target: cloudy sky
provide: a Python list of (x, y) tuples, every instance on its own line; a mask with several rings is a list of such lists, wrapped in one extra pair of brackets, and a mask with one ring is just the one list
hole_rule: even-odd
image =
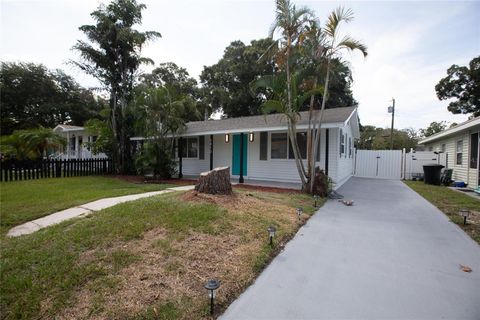
[[(366, 60), (359, 54), (347, 54), (343, 57), (350, 62), (354, 79), (353, 92), (360, 105), (360, 115), (362, 123), (385, 127), (390, 126), (390, 116), (386, 111), (392, 97), (396, 99), (396, 127), (403, 128), (409, 127), (422, 128), (432, 121), (462, 122), (467, 116), (450, 114), (446, 109), (447, 102), (438, 100), (433, 86), (446, 74), (446, 69), (453, 64), (465, 65), (475, 56), (480, 55), (480, 1), (398, 1), (296, 1), (297, 5), (306, 5), (313, 9), (323, 23), (331, 10), (340, 5), (352, 8), (355, 13), (355, 20), (341, 30), (368, 44), (369, 54)], [(216, 63), (223, 53), (224, 48), (233, 40), (241, 40), (247, 43), (251, 40), (266, 37), (274, 16), (274, 0), (246, 1), (242, 0), (152, 1), (143, 0), (147, 6), (141, 30), (153, 30), (161, 32), (162, 38), (148, 45), (143, 53), (158, 63), (172, 61), (185, 68), (197, 79), (204, 66)], [(96, 82), (67, 64), (69, 60), (78, 58), (71, 48), (83, 36), (78, 27), (93, 22), (89, 14), (103, 1), (93, 0), (0, 0), (0, 56), (2, 61), (28, 61), (45, 64), (48, 68), (61, 68), (74, 77), (84, 86), (95, 86)]]

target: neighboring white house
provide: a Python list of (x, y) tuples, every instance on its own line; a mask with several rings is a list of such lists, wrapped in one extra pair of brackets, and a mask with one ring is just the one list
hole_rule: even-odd
[(94, 154), (90, 151), (86, 145), (86, 143), (95, 141), (97, 137), (93, 135), (87, 133), (84, 127), (68, 125), (58, 125), (52, 130), (56, 133), (66, 138), (67, 140), (67, 144), (62, 152), (58, 152), (54, 157), (61, 159), (82, 159), (101, 158), (105, 158), (107, 157), (104, 153)]
[(471, 189), (479, 188), (480, 184), (479, 162), (480, 144), (479, 140), (480, 128), (480, 117), (477, 117), (419, 141), (419, 143), (425, 146), (427, 150), (446, 154), (447, 163), (447, 167), (453, 170), (453, 180), (465, 182)]
[[(191, 122), (187, 123), (185, 132), (179, 135), (177, 151), (180, 176), (196, 177), (202, 172), (207, 171), (213, 168), (227, 166), (231, 168), (231, 177), (237, 179), (243, 178), (251, 180), (256, 180), (300, 183), (300, 179), (287, 135), (287, 124), (285, 116), (280, 114), (254, 116)], [(356, 107), (345, 107), (341, 108), (326, 109), (324, 114), (319, 152), (316, 165), (323, 169), (334, 182), (336, 189), (352, 176), (354, 165), (354, 139), (359, 138), (359, 125)], [(306, 131), (308, 124), (308, 112), (300, 112), (297, 126), (300, 152), (306, 159)], [(143, 138), (135, 138), (132, 140), (143, 140)], [(243, 162), (242, 169), (239, 162)]]

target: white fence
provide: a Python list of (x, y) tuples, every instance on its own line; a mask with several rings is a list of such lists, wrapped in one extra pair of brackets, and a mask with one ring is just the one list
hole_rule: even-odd
[(437, 154), (433, 152), (416, 152), (412, 150), (408, 153), (403, 150), (357, 150), (356, 153), (354, 172), (355, 176), (362, 177), (385, 179), (411, 179), (418, 174), (423, 174), (423, 165), (435, 163), (446, 166), (447, 160), (447, 154)]
[(423, 151), (419, 152), (410, 152), (405, 154), (405, 162), (403, 179), (411, 179), (415, 176), (419, 174), (423, 174), (423, 165), (430, 164), (434, 163), (444, 165), (442, 166), (447, 167), (447, 153), (441, 153), (437, 154), (433, 152)]

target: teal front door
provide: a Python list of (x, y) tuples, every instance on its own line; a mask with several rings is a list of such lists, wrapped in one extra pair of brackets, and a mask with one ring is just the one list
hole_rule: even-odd
[[(235, 134), (234, 136), (233, 134), (232, 153), (232, 175), (240, 175), (240, 134)], [(246, 176), (247, 174), (247, 167), (248, 141), (247, 134), (243, 134), (243, 175)]]

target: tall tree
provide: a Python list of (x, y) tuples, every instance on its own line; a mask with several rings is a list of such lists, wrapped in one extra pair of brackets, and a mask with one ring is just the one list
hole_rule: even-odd
[(197, 85), (197, 81), (189, 75), (186, 69), (179, 66), (172, 62), (162, 63), (150, 73), (144, 74), (140, 77), (141, 82), (145, 89), (148, 88), (167, 88), (171, 96), (180, 100), (187, 101), (190, 103), (188, 112), (184, 112), (183, 115), (185, 121), (196, 121), (201, 119), (201, 115), (204, 115), (207, 111), (207, 118), (209, 115), (209, 110), (205, 110), (200, 98), (200, 90)]
[[(316, 132), (313, 147), (313, 152), (309, 159), (310, 167), (314, 168), (315, 158), (313, 155), (316, 155), (318, 151), (320, 143), (321, 129), (325, 107), (329, 94), (330, 75), (332, 68), (332, 62), (336, 58), (341, 57), (342, 52), (346, 50), (351, 51), (359, 50), (365, 58), (367, 55), (367, 47), (359, 41), (354, 39), (347, 35), (340, 39), (339, 31), (339, 27), (342, 22), (349, 23), (354, 19), (353, 12), (351, 9), (344, 9), (343, 7), (339, 7), (331, 13), (328, 18), (323, 33), (321, 41), (318, 41), (320, 48), (325, 55), (326, 61), (326, 73), (325, 77), (323, 97), (320, 111), (316, 115), (315, 121), (313, 121), (313, 131)], [(310, 191), (313, 191), (313, 185), (315, 170), (311, 170), (310, 175)]]
[(438, 121), (440, 122), (433, 121), (435, 122), (431, 122), (428, 127), (424, 129), (420, 129), (420, 135), (423, 137), (428, 137), (435, 134), (440, 132), (446, 129), (447, 127), (447, 122), (445, 121)]
[(295, 70), (299, 49), (311, 26), (317, 24), (317, 20), (313, 12), (308, 7), (302, 7), (298, 8), (288, 0), (276, 0), (276, 17), (270, 29), (269, 35), (272, 40), (277, 33), (279, 36), (271, 47), (275, 59), (285, 76), (284, 103), (283, 112), (287, 120), (289, 140), (292, 146), (296, 165), (302, 184), (304, 191), (307, 185), (307, 178), (308, 174), (301, 158), (297, 141), (296, 126), (299, 110), (295, 108), (295, 102), (298, 96), (294, 93), (297, 91), (297, 77), (298, 71)]
[(11, 134), (15, 130), (31, 129), (40, 126), (52, 128), (59, 124), (82, 125), (87, 119), (97, 117), (103, 103), (102, 99), (95, 97), (91, 91), (83, 88), (71, 77), (60, 70), (49, 70), (41, 64), (25, 63), (2, 62), (0, 69), (1, 135)]
[(265, 95), (263, 91), (256, 95), (252, 95), (249, 89), (249, 83), (263, 76), (273, 74), (276, 68), (275, 62), (271, 59), (259, 59), (262, 55), (274, 42), (270, 39), (252, 40), (247, 46), (242, 41), (234, 41), (225, 49), (223, 57), (214, 65), (205, 67), (200, 76), (202, 87), (201, 91), (205, 104), (209, 105), (213, 111), (223, 111), (224, 116), (229, 117), (235, 117), (255, 115), (260, 114), (260, 106), (265, 100)]
[(452, 65), (447, 71), (447, 77), (441, 79), (435, 87), (437, 96), (440, 100), (455, 99), (448, 106), (448, 110), (454, 114), (471, 114), (475, 117), (480, 116), (480, 56), (471, 59), (468, 67), (464, 66)]
[(137, 133), (150, 138), (144, 144), (140, 153), (136, 158), (137, 169), (143, 170), (147, 169), (152, 170), (155, 175), (159, 175), (163, 178), (169, 178), (175, 170), (172, 156), (174, 153), (174, 146), (173, 142), (176, 134), (184, 129), (187, 117), (198, 117), (198, 111), (194, 100), (190, 95), (183, 93), (179, 93), (175, 87), (166, 85), (157, 87), (137, 87), (136, 103), (137, 107)]
[(98, 9), (91, 14), (96, 23), (95, 25), (84, 25), (79, 28), (87, 37), (89, 42), (79, 40), (73, 48), (80, 53), (82, 60), (74, 63), (84, 71), (98, 79), (110, 96), (109, 101), (110, 116), (109, 123), (113, 137), (114, 145), (112, 149), (116, 152), (112, 156), (118, 172), (124, 173), (133, 172), (130, 143), (129, 139), (133, 131), (133, 119), (129, 114), (128, 108), (133, 98), (133, 90), (136, 74), (140, 65), (146, 63), (153, 63), (152, 59), (141, 57), (141, 50), (148, 40), (152, 40), (160, 36), (159, 32), (151, 31), (140, 32), (133, 27), (142, 23), (142, 11), (147, 7), (143, 4), (139, 4), (136, 0), (116, 0), (105, 6), (101, 5)]
[[(385, 150), (390, 149), (390, 128), (382, 128), (366, 125), (368, 126), (362, 126), (360, 130), (360, 138), (356, 144), (357, 149), (370, 150)], [(417, 146), (418, 140), (418, 133), (415, 129), (409, 128), (401, 130), (394, 129), (393, 138), (394, 149), (402, 149), (404, 148), (408, 150)]]

